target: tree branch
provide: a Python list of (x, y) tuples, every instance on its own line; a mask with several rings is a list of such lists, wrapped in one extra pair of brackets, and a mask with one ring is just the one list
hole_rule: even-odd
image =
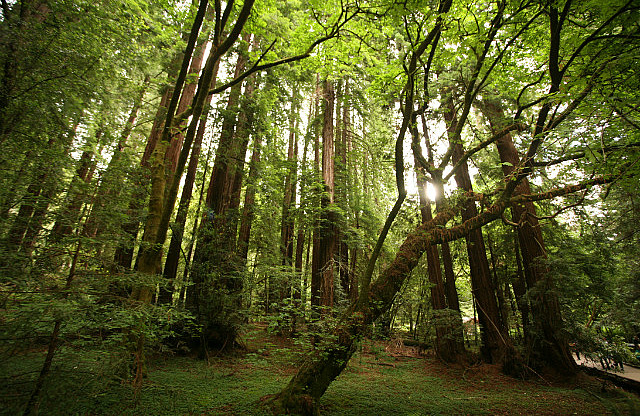
[(516, 122), (495, 133), (492, 137), (480, 143), (473, 148), (467, 151), (461, 158), (453, 167), (452, 169), (443, 179), (446, 183), (456, 172), (459, 167), (465, 163), (474, 154), (490, 145), (512, 131), (516, 130), (519, 131), (523, 131), (528, 130), (528, 126), (523, 123)]

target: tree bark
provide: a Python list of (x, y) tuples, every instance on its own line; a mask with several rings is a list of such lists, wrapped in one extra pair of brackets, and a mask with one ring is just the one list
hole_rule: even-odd
[(321, 199), (321, 214), (318, 227), (314, 230), (314, 242), (312, 260), (312, 305), (318, 306), (322, 308), (332, 308), (334, 300), (334, 274), (333, 261), (336, 242), (335, 219), (335, 213), (332, 208), (334, 201), (334, 113), (335, 95), (333, 83), (325, 79), (323, 89), (323, 118), (322, 141), (322, 175), (324, 190)]
[[(243, 319), (237, 314), (241, 307), (243, 282), (242, 277), (243, 263), (235, 250), (236, 236), (231, 230), (227, 209), (231, 201), (231, 189), (229, 185), (229, 168), (235, 119), (235, 113), (226, 112), (206, 201), (206, 212), (199, 235), (193, 261), (192, 278), (194, 286), (188, 303), (202, 326), (202, 336), (199, 344), (206, 351), (209, 347), (221, 350), (230, 349), (236, 347), (236, 337)], [(216, 50), (211, 53), (204, 72), (228, 50), (240, 34), (249, 16), (253, 4), (253, 0), (249, 0), (244, 3), (234, 26), (229, 35)], [(241, 82), (231, 87), (229, 108), (235, 110)], [(240, 53), (236, 67), (236, 79), (241, 74), (247, 59)], [(196, 106), (192, 117), (199, 117), (201, 109)]]
[[(533, 336), (529, 348), (534, 358), (540, 365), (561, 370), (569, 374), (577, 372), (577, 367), (569, 348), (568, 341), (563, 331), (563, 321), (554, 283), (545, 264), (546, 254), (544, 241), (533, 202), (526, 202), (511, 205), (513, 221), (518, 224), (518, 238), (521, 251), (525, 278), (530, 299), (533, 329), (528, 332)], [(516, 168), (520, 163), (520, 157), (509, 133), (496, 141), (505, 180), (509, 180), (517, 173)], [(505, 125), (506, 118), (498, 102), (483, 102), (483, 110), (495, 132)], [(524, 177), (514, 191), (515, 195), (530, 194), (531, 190), (528, 180)]]
[[(496, 299), (496, 291), (492, 280), (483, 237), (481, 229), (476, 229), (465, 237), (471, 275), (472, 291), (478, 306), (478, 315), (481, 331), (481, 355), (486, 362), (506, 364), (505, 370), (511, 371), (512, 360), (515, 356), (515, 352), (507, 330), (500, 316), (498, 305)], [(467, 164), (463, 163), (455, 173), (455, 178), (458, 188), (467, 192), (473, 191)], [(450, 139), (453, 140), (452, 134), (457, 128), (457, 121), (452, 97), (448, 97), (447, 102), (447, 108), (444, 114)], [(468, 200), (462, 212), (463, 222), (478, 215), (477, 207), (474, 201)], [(450, 143), (454, 146), (452, 161), (454, 165), (459, 162), (465, 153), (461, 143)]]
[(238, 250), (239, 256), (245, 264), (247, 260), (252, 224), (255, 213), (254, 208), (257, 185), (260, 168), (261, 134), (259, 133), (253, 136), (254, 145), (250, 165), (244, 201), (239, 234), (238, 239)]
[(450, 229), (445, 229), (444, 225), (454, 216), (457, 210), (448, 209), (439, 213), (431, 220), (421, 225), (407, 237), (400, 247), (395, 258), (382, 272), (376, 281), (371, 284), (368, 295), (369, 302), (357, 302), (342, 317), (332, 333), (336, 340), (327, 347), (312, 353), (289, 383), (272, 402), (275, 411), (308, 414), (313, 414), (317, 409), (317, 401), (324, 393), (330, 384), (342, 371), (355, 350), (355, 341), (358, 335), (383, 313), (389, 310), (395, 296), (425, 251), (436, 244), (461, 238), (472, 230), (500, 217), (506, 206), (506, 202), (501, 200), (476, 217)]
[[(163, 274), (168, 288), (161, 288), (158, 298), (158, 303), (166, 303), (170, 302), (173, 291), (173, 284), (176, 277), (179, 264), (180, 255), (182, 251), (182, 243), (184, 231), (198, 166), (200, 153), (208, 116), (208, 112), (201, 116), (199, 123), (192, 150), (185, 180), (174, 224), (172, 228), (172, 235), (165, 263)], [(219, 66), (215, 66), (210, 88), (215, 87), (218, 69)], [(205, 106), (209, 106), (213, 96), (209, 95), (206, 99)]]
[[(460, 361), (461, 355), (465, 352), (462, 338), (461, 337), (461, 323), (456, 322), (447, 312), (447, 306), (446, 293), (437, 245), (433, 245), (426, 249), (427, 272), (431, 286), (430, 290), (431, 294), (430, 298), (435, 317), (434, 318), (436, 335), (435, 350), (437, 356), (444, 361), (451, 363)], [(425, 224), (432, 220), (431, 205), (426, 193), (426, 182), (421, 176), (420, 172), (418, 172), (418, 189), (420, 204), (420, 208), (422, 223)], [(458, 310), (458, 316), (457, 320), (461, 320)]]

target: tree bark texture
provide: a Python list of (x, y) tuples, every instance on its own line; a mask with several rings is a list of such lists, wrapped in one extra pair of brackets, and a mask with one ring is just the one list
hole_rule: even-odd
[(335, 228), (336, 216), (335, 212), (332, 208), (334, 201), (334, 115), (335, 93), (332, 81), (325, 80), (323, 90), (322, 166), (322, 175), (324, 190), (321, 197), (321, 212), (318, 226), (314, 231), (314, 242), (312, 260), (312, 305), (324, 308), (332, 308), (334, 300), (334, 268), (333, 262), (336, 243), (336, 232)]
[[(165, 290), (161, 289), (158, 301), (160, 303), (166, 303), (171, 300), (171, 296), (173, 283), (176, 277), (179, 264), (180, 255), (182, 251), (182, 243), (187, 216), (196, 176), (201, 148), (207, 121), (208, 113), (204, 113), (200, 118), (196, 135), (191, 153), (187, 172), (175, 220), (170, 243), (165, 262), (164, 270), (163, 274), (168, 286)], [(219, 66), (215, 66), (210, 88), (215, 86)], [(206, 99), (205, 107), (209, 106), (213, 96), (209, 95)]]
[[(569, 348), (568, 341), (563, 331), (563, 321), (554, 282), (549, 274), (545, 261), (547, 257), (541, 229), (533, 202), (525, 202), (511, 205), (511, 209), (513, 221), (518, 224), (518, 238), (521, 251), (525, 278), (531, 305), (533, 330), (529, 331), (533, 337), (529, 348), (535, 359), (542, 365), (558, 369), (570, 374), (578, 370)], [(506, 134), (496, 142), (506, 182), (512, 180), (520, 163), (520, 158), (510, 134)], [(498, 102), (484, 102), (483, 109), (494, 131), (503, 127), (506, 119), (503, 111)], [(514, 190), (514, 195), (531, 194), (529, 182), (525, 177)]]
[[(483, 237), (481, 229), (477, 229), (465, 236), (471, 276), (472, 292), (477, 304), (482, 343), (481, 354), (484, 360), (490, 363), (501, 363), (510, 365), (515, 352), (507, 330), (500, 316), (498, 305), (496, 299), (496, 291), (492, 281)], [(472, 184), (467, 164), (463, 163), (455, 173), (455, 178), (458, 188), (466, 192), (472, 192)], [(450, 96), (447, 101), (447, 106), (444, 116), (447, 123), (447, 128), (450, 135), (455, 131), (458, 122), (456, 118), (453, 100)], [(464, 222), (478, 215), (475, 201), (469, 200), (462, 211), (462, 218)], [(458, 142), (453, 144), (452, 161), (454, 165), (464, 156), (464, 150), (462, 144)]]

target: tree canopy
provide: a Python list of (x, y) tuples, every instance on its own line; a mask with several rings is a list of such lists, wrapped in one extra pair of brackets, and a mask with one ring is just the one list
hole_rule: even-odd
[(24, 410), (35, 414), (52, 361), (62, 344), (128, 352), (133, 389), (139, 391), (150, 352), (168, 349), (204, 356), (240, 349), (246, 324), (265, 321), (279, 334), (307, 338), (309, 355), (289, 384), (270, 401), (276, 412), (313, 413), (329, 384), (342, 372), (362, 336), (400, 336), (432, 345), (440, 360), (467, 363), (475, 355), (513, 376), (524, 377), (550, 370), (573, 376), (578, 371), (572, 349), (601, 353), (605, 345), (638, 344), (638, 196), (640, 125), (638, 64), (640, 60), (640, 5), (632, 0), (497, 0), (361, 1), (269, 0), (168, 2), (152, 0), (128, 0), (104, 2), (22, 0), (2, 3), (0, 26), (0, 240), (3, 353), (10, 357), (39, 343), (48, 347)]

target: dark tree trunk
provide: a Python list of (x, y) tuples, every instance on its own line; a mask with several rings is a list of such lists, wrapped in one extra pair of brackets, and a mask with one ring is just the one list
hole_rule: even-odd
[(247, 259), (252, 225), (253, 219), (255, 215), (254, 208), (256, 191), (260, 169), (261, 134), (255, 134), (253, 137), (254, 145), (250, 165), (244, 201), (237, 247), (240, 259), (246, 264)]
[(469, 221), (449, 229), (444, 229), (444, 225), (456, 214), (455, 210), (447, 210), (437, 214), (434, 218), (418, 227), (414, 232), (410, 233), (400, 247), (395, 258), (382, 272), (376, 281), (370, 286), (368, 297), (370, 301), (366, 303), (359, 302), (351, 307), (339, 321), (332, 334), (336, 339), (331, 345), (310, 355), (289, 383), (272, 403), (276, 412), (289, 412), (305, 414), (313, 414), (317, 409), (317, 401), (324, 393), (330, 384), (343, 370), (355, 350), (355, 341), (367, 326), (389, 310), (394, 298), (413, 269), (417, 264), (423, 253), (436, 244), (461, 238), (472, 230), (499, 218), (506, 206), (506, 202), (499, 202), (490, 207), (486, 211)]
[[(51, 159), (57, 160), (68, 155), (78, 123), (76, 123), (70, 132), (62, 133), (56, 138), (49, 139), (46, 148), (35, 163), (37, 175), (33, 178), (26, 191), (16, 217), (8, 233), (6, 241), (8, 252), (14, 254), (20, 253), (21, 256), (26, 258), (30, 256), (34, 247), (36, 237), (42, 229), (43, 222), (51, 201), (58, 191), (58, 184), (61, 171), (61, 167), (54, 163), (50, 163)], [(7, 261), (14, 260), (3, 259), (0, 263)], [(22, 263), (19, 261), (14, 264)]]
[[(202, 66), (205, 51), (209, 42), (208, 37), (199, 40), (195, 48), (188, 73), (187, 79), (191, 78), (189, 82), (185, 82), (176, 111), (176, 116), (184, 113), (193, 104), (197, 86), (197, 82)], [(170, 144), (165, 154), (165, 164), (168, 173), (174, 173), (177, 169), (179, 158), (184, 140), (184, 134), (182, 133), (187, 121), (181, 121), (178, 126), (178, 131), (172, 139)], [(209, 22), (214, 18), (213, 8), (209, 7), (205, 15), (205, 20)], [(210, 87), (215, 87), (218, 68), (217, 64), (214, 69), (214, 73)], [(206, 100), (205, 106), (208, 106), (213, 96), (209, 95)], [(206, 123), (206, 114), (200, 121)], [(168, 180), (173, 180), (171, 174), (169, 174)]]
[[(436, 333), (435, 350), (438, 357), (447, 362), (459, 362), (464, 351), (464, 348), (461, 330), (461, 322), (457, 322), (460, 318), (459, 312), (456, 314), (458, 318), (454, 320), (447, 310), (446, 290), (442, 275), (441, 265), (437, 245), (432, 245), (425, 251), (429, 280), (431, 284), (431, 295), (430, 297), (435, 317), (435, 329)], [(432, 220), (431, 205), (426, 193), (426, 182), (420, 176), (418, 179), (418, 188), (420, 203), (420, 210), (423, 224), (427, 223)]]
[[(243, 272), (244, 264), (235, 249), (236, 240), (235, 223), (228, 216), (237, 214), (228, 211), (232, 201), (232, 187), (230, 183), (234, 175), (230, 170), (235, 148), (233, 144), (237, 106), (241, 86), (240, 82), (231, 87), (228, 109), (223, 120), (223, 124), (206, 201), (206, 213), (199, 234), (193, 262), (192, 275), (193, 289), (189, 292), (192, 296), (188, 302), (202, 327), (202, 335), (200, 346), (206, 351), (209, 347), (221, 350), (236, 348), (236, 337), (243, 319), (238, 313), (242, 305)], [(237, 28), (241, 29), (249, 15), (253, 1), (246, 1), (239, 15), (235, 29), (230, 33), (240, 34)], [(242, 72), (246, 63), (246, 55), (242, 52), (238, 57), (235, 74), (236, 79)], [(219, 50), (208, 58), (205, 73), (212, 59), (219, 59)], [(194, 111), (194, 117), (200, 115)]]
[(332, 308), (334, 300), (334, 272), (333, 261), (336, 243), (335, 219), (335, 212), (330, 208), (334, 201), (334, 114), (335, 94), (333, 84), (327, 79), (324, 83), (323, 94), (322, 165), (322, 176), (324, 187), (324, 191), (321, 198), (321, 213), (319, 224), (314, 233), (314, 243), (312, 261), (312, 304), (324, 308)]
[[(242, 83), (239, 83), (231, 87), (226, 109), (223, 118), (220, 137), (209, 187), (206, 200), (206, 204), (215, 216), (225, 215), (230, 204), (231, 200), (231, 192), (230, 185), (233, 177), (230, 173), (230, 168), (233, 164), (234, 136), (238, 111), (238, 103), (240, 96)], [(234, 76), (237, 77), (244, 71), (247, 59), (244, 54), (239, 54), (236, 65)]]
[[(488, 362), (503, 363), (511, 363), (515, 353), (507, 331), (501, 319), (496, 297), (496, 292), (492, 280), (483, 237), (481, 229), (476, 229), (465, 237), (470, 269), (473, 295), (478, 305), (478, 315), (481, 331), (482, 346), (481, 351), (483, 359)], [(466, 162), (458, 168), (455, 174), (455, 178), (458, 188), (467, 192), (472, 191), (472, 185)], [(448, 131), (451, 135), (456, 130), (457, 124), (453, 100), (449, 97), (446, 111), (444, 115), (448, 125)], [(468, 200), (462, 212), (462, 218), (464, 222), (478, 215), (478, 211), (474, 201)], [(461, 143), (455, 143), (452, 161), (454, 165), (464, 156), (464, 150)]]
[[(50, 241), (53, 243), (61, 241), (64, 237), (69, 235), (73, 232), (73, 228), (78, 222), (83, 202), (87, 200), (86, 190), (81, 188), (92, 180), (96, 165), (94, 158), (93, 152), (84, 150), (82, 154), (76, 170), (76, 175), (72, 181), (67, 193), (70, 197), (55, 223), (50, 233)], [(99, 141), (98, 132), (96, 135)]]
[[(127, 216), (128, 220), (122, 226), (123, 240), (116, 249), (114, 256), (114, 265), (118, 268), (126, 270), (131, 270), (134, 253), (135, 244), (139, 230), (140, 225), (139, 214), (145, 205), (147, 198), (146, 186), (150, 181), (150, 161), (153, 153), (161, 137), (169, 104), (173, 97), (174, 90), (173, 85), (166, 85), (163, 92), (146, 145), (145, 149), (140, 162), (141, 170), (136, 181), (140, 183), (132, 195), (127, 211)], [(168, 72), (168, 80), (171, 81), (177, 76), (183, 56), (179, 52), (173, 59), (169, 65)]]
[[(537, 218), (535, 205), (531, 202), (512, 204), (511, 208), (513, 221), (518, 224), (518, 238), (522, 255), (525, 279), (530, 296), (533, 330), (529, 331), (532, 337), (529, 347), (535, 361), (543, 365), (568, 373), (576, 373), (577, 367), (569, 348), (568, 341), (563, 331), (563, 321), (554, 282), (549, 274), (545, 261), (547, 257), (541, 229)], [(521, 161), (510, 134), (506, 134), (496, 141), (505, 178), (511, 178)], [(494, 131), (501, 129), (506, 119), (503, 111), (499, 104), (494, 102), (484, 102), (483, 109)], [(515, 189), (514, 195), (531, 194), (529, 182), (524, 177)]]
[(344, 83), (339, 99), (342, 108), (340, 120), (338, 124), (340, 128), (337, 135), (336, 148), (336, 166), (335, 170), (336, 182), (337, 203), (343, 213), (339, 227), (337, 227), (337, 248), (338, 252), (336, 257), (339, 273), (341, 289), (346, 298), (350, 298), (351, 285), (352, 281), (350, 272), (349, 261), (349, 247), (347, 243), (347, 234), (343, 231), (347, 228), (348, 196), (349, 189), (348, 178), (349, 173), (347, 165), (348, 157), (348, 148), (350, 129), (350, 105), (347, 98), (349, 91), (349, 83), (347, 78)]
[(228, 209), (234, 214), (231, 217), (230, 232), (234, 239), (234, 248), (235, 246), (235, 238), (238, 231), (239, 216), (238, 214), (245, 170), (245, 162), (250, 136), (254, 128), (254, 104), (253, 95), (258, 83), (256, 79), (253, 75), (247, 78), (244, 94), (244, 98), (241, 104), (239, 117), (234, 139), (233, 159), (233, 163), (230, 168), (230, 180), (228, 185), (229, 189), (230, 200)]
[[(158, 303), (169, 303), (173, 294), (174, 284), (178, 269), (184, 231), (198, 166), (200, 153), (208, 116), (208, 111), (200, 119), (191, 154), (184, 184), (175, 220), (175, 224), (172, 230), (172, 235), (165, 263), (163, 275), (166, 280), (167, 287), (161, 287), (158, 299)], [(215, 66), (210, 88), (215, 87), (217, 75), (218, 66)], [(208, 95), (205, 106), (209, 106), (212, 99), (212, 95)], [(192, 61), (192, 72), (194, 65)]]
[(295, 199), (296, 176), (297, 164), (297, 135), (296, 131), (297, 127), (297, 103), (292, 102), (291, 107), (288, 148), (287, 155), (287, 172), (285, 178), (281, 228), (281, 244), (280, 248), (283, 266), (291, 266), (293, 263), (293, 236), (295, 224), (293, 213), (291, 213), (292, 205)]
[(518, 241), (517, 231), (514, 231), (514, 255), (517, 267), (516, 274), (511, 278), (511, 283), (518, 308), (521, 314), (524, 339), (526, 344), (530, 344), (530, 337), (529, 333), (530, 327), (530, 309), (529, 302), (526, 296), (526, 282), (524, 274)]

